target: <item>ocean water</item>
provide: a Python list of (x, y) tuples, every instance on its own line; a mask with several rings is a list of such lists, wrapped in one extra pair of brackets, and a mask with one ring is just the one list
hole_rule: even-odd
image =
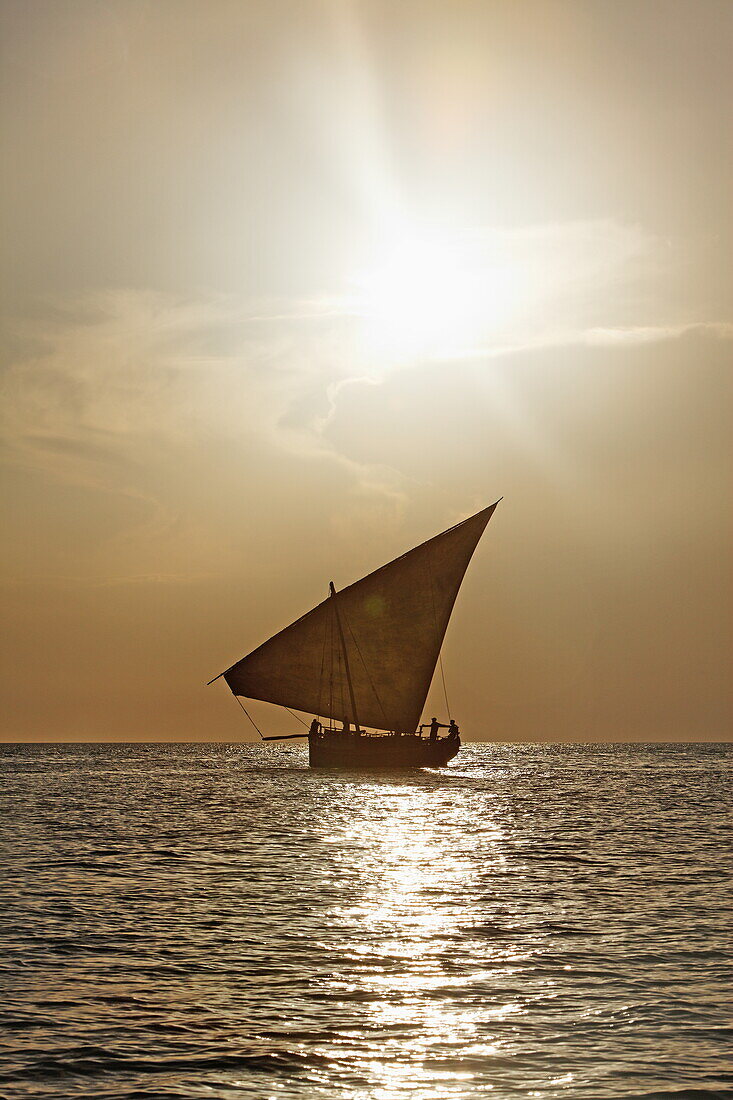
[(2, 750), (2, 957), (0, 961), (1, 1097), (155, 1098), (447, 1100), (451, 1098), (705, 1098), (731, 1095), (729, 1014), (733, 984), (725, 954), (730, 909), (729, 746), (617, 746), (473, 745), (446, 770), (366, 774), (310, 771), (302, 746), (272, 745), (13, 746)]

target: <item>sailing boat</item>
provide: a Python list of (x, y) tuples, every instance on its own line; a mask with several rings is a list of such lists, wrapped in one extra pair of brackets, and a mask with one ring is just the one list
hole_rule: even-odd
[[(315, 715), (308, 733), (288, 737), (308, 736), (310, 766), (320, 767), (365, 768), (443, 766), (458, 753), (461, 743), (457, 725), (452, 719), (448, 728), (433, 719), (426, 736), (418, 726), (453, 606), (470, 559), (499, 501), (339, 591), (331, 584), (328, 598), (220, 674), (235, 696), (265, 701)], [(439, 728), (447, 728), (447, 735), (439, 736)], [(280, 740), (286, 737), (269, 737), (262, 740)]]

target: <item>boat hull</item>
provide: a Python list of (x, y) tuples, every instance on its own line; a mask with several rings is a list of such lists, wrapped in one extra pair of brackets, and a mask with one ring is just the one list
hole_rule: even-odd
[(352, 734), (326, 732), (309, 736), (309, 762), (311, 767), (354, 769), (375, 769), (433, 767), (443, 767), (459, 752), (461, 738), (441, 738), (434, 741), (416, 736), (398, 736), (394, 735), (376, 736), (363, 735), (358, 737)]

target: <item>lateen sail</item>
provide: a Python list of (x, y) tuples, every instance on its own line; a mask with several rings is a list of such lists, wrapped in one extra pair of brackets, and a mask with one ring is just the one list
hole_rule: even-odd
[(266, 701), (337, 720), (350, 716), (349, 696), (334, 618), (333, 598), (338, 600), (360, 724), (381, 729), (413, 733), (419, 720), (457, 593), (474, 550), (495, 508), (496, 503), (373, 572), (322, 603), (236, 663), (222, 675), (235, 695)]

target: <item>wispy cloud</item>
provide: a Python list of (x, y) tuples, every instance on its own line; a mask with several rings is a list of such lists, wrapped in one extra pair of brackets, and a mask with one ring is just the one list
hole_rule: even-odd
[[(415, 359), (386, 351), (378, 357), (368, 338), (370, 302), (351, 288), (289, 301), (239, 301), (234, 295), (210, 294), (177, 298), (150, 291), (112, 290), (48, 303), (32, 318), (12, 325), (15, 353), (3, 376), (0, 432), (7, 459), (61, 480), (135, 498), (149, 505), (151, 524), (170, 529), (178, 515), (144, 471), (164, 453), (209, 446), (213, 439), (241, 447), (248, 441), (280, 452), (338, 464), (358, 496), (400, 500), (410, 484), (390, 466), (359, 463), (340, 450), (328, 432), (346, 388), (374, 385), (403, 367), (415, 368)], [(673, 339), (697, 328), (727, 340), (733, 331), (730, 321), (689, 318), (671, 322), (663, 285), (669, 274), (669, 248), (636, 227), (603, 221), (526, 227), (509, 230), (474, 229), (450, 235), (447, 242), (474, 281), (477, 292), (471, 342), (454, 331), (448, 341), (422, 350), (422, 359), (433, 363), (507, 356), (538, 348), (636, 344)], [(503, 314), (491, 309), (491, 298), (505, 277), (514, 289)]]
[(654, 325), (619, 327), (601, 327), (558, 330), (551, 328), (538, 333), (533, 337), (519, 342), (494, 342), (455, 353), (451, 358), (456, 361), (470, 359), (480, 360), (515, 355), (525, 352), (577, 347), (632, 346), (677, 339), (689, 333), (704, 333), (722, 340), (733, 339), (733, 323), (722, 321), (700, 321), (680, 324)]

